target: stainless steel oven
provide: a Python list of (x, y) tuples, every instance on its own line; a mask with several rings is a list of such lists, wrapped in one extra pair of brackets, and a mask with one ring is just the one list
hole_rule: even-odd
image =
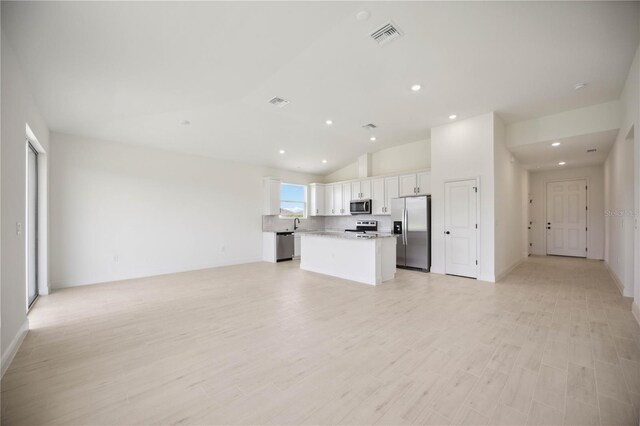
[(371, 214), (371, 199), (366, 199), (362, 200), (352, 200), (350, 203), (350, 214), (354, 215), (365, 214)]

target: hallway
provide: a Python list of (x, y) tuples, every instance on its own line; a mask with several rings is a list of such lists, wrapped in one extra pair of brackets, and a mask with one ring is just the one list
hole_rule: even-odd
[(498, 285), (457, 277), (398, 270), (397, 279), (381, 286), (372, 287), (299, 270), (297, 262), (249, 264), (66, 289), (40, 299), (30, 315), (31, 330), (2, 381), (2, 423), (6, 425), (29, 424), (149, 424), (153, 423), (218, 424), (294, 424), (568, 424), (637, 425), (640, 406), (640, 328), (630, 312), (631, 299), (623, 299), (602, 262), (572, 258), (530, 257)]

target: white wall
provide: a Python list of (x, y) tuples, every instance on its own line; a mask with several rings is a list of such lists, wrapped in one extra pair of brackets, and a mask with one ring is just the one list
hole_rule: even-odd
[(605, 200), (605, 217), (607, 236), (605, 244), (606, 262), (610, 269), (615, 275), (623, 287), (625, 296), (632, 297), (634, 274), (633, 268), (634, 234), (634, 210), (635, 206), (634, 197), (634, 138), (627, 139), (623, 138), (615, 143), (604, 166), (605, 184), (607, 189)]
[(531, 232), (532, 254), (539, 255), (546, 255), (546, 183), (551, 181), (584, 178), (588, 179), (588, 248), (587, 257), (591, 259), (604, 259), (605, 228), (604, 223), (604, 200), (605, 196), (603, 166), (590, 166), (592, 167), (568, 168), (559, 168), (555, 170), (535, 172), (531, 172), (530, 177), (531, 216), (532, 226)]
[(523, 220), (523, 216), (527, 214), (523, 209), (523, 197), (527, 197), (523, 190), (523, 178), (524, 170), (511, 154), (506, 147), (505, 127), (502, 121), (498, 116), (494, 116), (494, 160), (495, 182), (495, 274), (497, 279), (503, 276), (519, 263), (527, 254), (523, 250)]
[(495, 281), (494, 232), (494, 209), (495, 203), (494, 190), (494, 113), (489, 113), (434, 128), (431, 130), (432, 213), (432, 272), (445, 273), (444, 246), (444, 185), (446, 181), (479, 177), (480, 218), (479, 231), (480, 244), (479, 259), (479, 279), (487, 281)]
[(356, 161), (345, 166), (337, 170), (326, 176), (323, 180), (323, 182), (337, 182), (346, 180), (357, 179), (359, 170), (358, 166), (358, 162)]
[[(2, 206), (1, 227), (2, 236), (1, 241), (1, 330), (2, 370), (6, 368), (12, 351), (17, 349), (16, 344), (29, 327), (26, 315), (26, 279), (25, 275), (26, 259), (26, 234), (16, 235), (16, 223), (20, 222), (24, 226), (26, 216), (26, 123), (30, 126), (45, 152), (40, 158), (44, 162), (49, 151), (49, 131), (41, 115), (35, 105), (13, 51), (6, 38), (3, 34), (1, 40), (1, 106), (2, 110), (1, 147), (1, 202)], [(46, 244), (41, 247), (45, 254), (47, 250)], [(39, 190), (46, 192), (46, 185)]]
[(532, 119), (509, 124), (506, 128), (507, 145), (511, 147), (542, 142), (617, 129), (619, 128), (622, 114), (622, 106), (619, 100), (608, 102)]
[[(422, 170), (431, 168), (431, 141), (427, 139), (397, 146), (377, 151), (371, 154), (371, 176), (399, 173), (406, 171), (411, 171)], [(345, 180), (358, 179), (358, 161), (354, 162), (326, 176), (324, 182), (336, 182)]]
[(51, 133), (51, 211), (52, 285), (58, 288), (262, 260), (262, 176), (280, 176), (286, 182), (306, 184), (322, 177), (281, 171), (237, 163), (61, 134)]
[(640, 120), (640, 47), (639, 45), (621, 96), (622, 114), (622, 123), (615, 142), (604, 166), (606, 199), (604, 207), (607, 213), (606, 226), (605, 260), (609, 268), (623, 286), (623, 295), (634, 297), (637, 311), (640, 300), (640, 236), (637, 229), (638, 212), (640, 208), (640, 148), (640, 133), (638, 127)]

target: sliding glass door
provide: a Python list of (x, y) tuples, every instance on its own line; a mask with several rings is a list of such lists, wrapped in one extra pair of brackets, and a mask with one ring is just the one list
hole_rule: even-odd
[(38, 156), (37, 152), (29, 142), (27, 151), (28, 159), (27, 164), (28, 168), (27, 177), (27, 221), (26, 226), (27, 248), (27, 307), (30, 308), (38, 295), (38, 275), (37, 271), (38, 261)]

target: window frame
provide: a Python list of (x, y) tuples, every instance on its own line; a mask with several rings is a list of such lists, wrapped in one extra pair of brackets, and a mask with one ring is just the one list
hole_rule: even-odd
[[(299, 184), (284, 182), (280, 182), (280, 201), (279, 203), (280, 207), (280, 213), (282, 211), (282, 202), (295, 203), (303, 203), (303, 208), (302, 217), (299, 219), (304, 219), (308, 218), (308, 186), (303, 184)], [(303, 201), (282, 199), (282, 185), (294, 186), (303, 188)], [(281, 219), (294, 219), (298, 217), (287, 216), (283, 216), (281, 213), (277, 216)]]

